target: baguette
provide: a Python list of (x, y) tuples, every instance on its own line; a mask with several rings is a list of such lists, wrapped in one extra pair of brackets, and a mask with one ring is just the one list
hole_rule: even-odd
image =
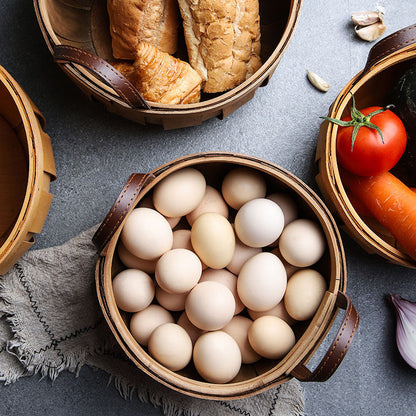
[(179, 14), (176, 0), (107, 0), (107, 7), (110, 23), (110, 31), (112, 39), (113, 58), (119, 59), (134, 60), (137, 46), (140, 41), (144, 41), (153, 45), (162, 51), (171, 54), (176, 53), (178, 37)]
[(190, 65), (201, 75), (205, 82), (203, 90), (208, 93), (214, 93), (228, 90), (238, 85), (247, 79), (261, 66), (260, 51), (260, 24), (258, 0), (179, 0), (179, 6), (183, 21), (184, 32)]

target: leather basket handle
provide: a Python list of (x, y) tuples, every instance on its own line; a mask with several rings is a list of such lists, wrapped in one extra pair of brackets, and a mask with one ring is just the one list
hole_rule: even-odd
[(340, 328), (335, 338), (330, 347), (316, 369), (312, 372), (302, 363), (298, 364), (291, 372), (290, 374), (299, 380), (308, 382), (313, 381), (325, 381), (329, 379), (338, 367), (345, 356), (349, 348), (353, 338), (357, 330), (359, 322), (359, 316), (350, 299), (344, 292), (338, 292), (336, 303), (336, 306), (346, 310), (344, 318)]
[(371, 49), (369, 53), (367, 61), (363, 71), (363, 74), (369, 70), (376, 64), (391, 54), (398, 51), (403, 48), (411, 44), (416, 42), (416, 24), (409, 26), (404, 28), (384, 38), (375, 44)]
[(107, 62), (96, 55), (76, 47), (65, 45), (55, 45), (53, 54), (55, 62), (62, 64), (68, 64), (73, 63), (81, 65), (89, 70), (100, 79), (113, 88), (123, 101), (134, 108), (143, 108), (150, 109), (150, 106), (137, 90), (123, 75)]
[(154, 176), (147, 174), (140, 174), (134, 173), (129, 177), (120, 194), (102, 223), (92, 238), (93, 243), (95, 244), (101, 254), (103, 253), (108, 243), (124, 219), (130, 211), (130, 210), (134, 205), (141, 190), (146, 183), (148, 179)]

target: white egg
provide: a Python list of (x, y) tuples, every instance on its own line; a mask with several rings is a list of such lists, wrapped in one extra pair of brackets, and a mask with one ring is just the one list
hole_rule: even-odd
[(235, 302), (234, 297), (230, 290), (224, 285), (220, 283), (212, 281), (198, 283), (191, 291), (186, 298), (185, 309), (186, 313), (190, 321), (196, 326), (201, 329), (210, 331), (220, 329), (226, 325), (234, 316), (235, 308)]
[(288, 225), (289, 223), (298, 218), (298, 209), (297, 205), (293, 199), (288, 193), (282, 192), (277, 192), (267, 196), (267, 199), (269, 199), (276, 203), (282, 210), (284, 217), (284, 226)]
[(151, 304), (146, 308), (140, 311), (133, 314), (130, 321), (130, 330), (134, 338), (143, 346), (147, 346), (151, 333), (160, 325), (166, 323), (174, 323), (174, 320), (171, 314), (165, 309), (159, 305)]
[(264, 247), (274, 242), (281, 235), (284, 224), (284, 218), (283, 213), (279, 206), (271, 200), (264, 198), (258, 198), (245, 203), (238, 211), (236, 216), (234, 225), (236, 234), (241, 241), (248, 246), (253, 247)]
[(219, 214), (227, 218), (229, 211), (228, 207), (221, 195), (216, 189), (211, 186), (206, 186), (206, 190), (203, 198), (199, 205), (191, 212), (185, 216), (189, 224), (192, 226), (194, 222), (198, 217), (204, 213), (209, 212), (214, 212)]
[(159, 286), (157, 286), (155, 295), (158, 302), (162, 307), (170, 311), (180, 311), (185, 309), (185, 303), (188, 292), (182, 293), (176, 294), (178, 293), (169, 293), (164, 290)]
[(312, 269), (303, 269), (293, 274), (288, 283), (284, 299), (285, 306), (289, 315), (298, 320), (306, 320), (312, 318), (318, 308), (327, 288), (327, 284), (323, 276), (318, 272)]
[(119, 241), (117, 250), (119, 257), (121, 261), (125, 266), (129, 268), (133, 268), (141, 270), (147, 273), (154, 273), (156, 265), (157, 259), (153, 260), (145, 260), (138, 257), (129, 252), (121, 241)]
[(238, 277), (237, 288), (238, 294), (243, 303), (250, 309), (257, 311), (264, 311), (272, 308), (278, 304), (282, 299), (286, 289), (287, 279), (286, 272), (282, 263), (278, 257), (268, 252), (262, 252), (250, 258), (243, 266)]
[(252, 320), (243, 316), (237, 315), (221, 330), (232, 336), (239, 346), (242, 358), (242, 363), (246, 364), (250, 364), (258, 361), (261, 357), (254, 351), (249, 342), (248, 337), (248, 331), (250, 327), (253, 322)]
[(187, 316), (185, 310), (180, 316), (178, 319), (177, 324), (184, 328), (190, 337), (193, 344), (195, 344), (196, 341), (205, 331), (198, 328), (194, 325), (192, 323)]
[(248, 259), (261, 252), (263, 250), (259, 247), (250, 247), (244, 244), (236, 237), (235, 250), (233, 256), (230, 262), (226, 267), (229, 271), (238, 276), (243, 265)]
[(300, 268), (289, 263), (286, 260), (282, 255), (280, 252), (279, 247), (275, 247), (271, 252), (271, 253), (276, 255), (282, 262), (285, 268), (287, 275), (288, 280), (290, 276), (297, 271), (301, 269)]
[(247, 310), (250, 317), (254, 320), (262, 316), (276, 316), (282, 319), (290, 325), (294, 325), (297, 321), (289, 315), (286, 309), (284, 302), (284, 300), (281, 300), (274, 308), (264, 311), (260, 312), (258, 311), (254, 311), (250, 309)]
[(186, 249), (172, 249), (161, 256), (156, 265), (155, 273), (155, 277), (158, 284), (162, 289), (170, 293), (176, 293), (176, 294), (188, 292), (195, 286), (201, 277), (202, 269), (201, 261), (195, 253)]
[(174, 323), (166, 323), (157, 327), (152, 333), (148, 342), (148, 349), (151, 356), (170, 370), (175, 371), (183, 369), (190, 361), (192, 357), (192, 343), (190, 338), (186, 331), (180, 326)]
[(233, 274), (227, 270), (223, 269), (210, 269), (208, 268), (202, 272), (200, 283), (207, 281), (214, 281), (225, 285), (232, 293), (234, 297), (235, 303), (235, 310), (234, 314), (238, 314), (244, 309), (244, 305), (240, 299), (237, 292), (237, 276)]
[(326, 248), (326, 241), (321, 227), (316, 223), (308, 219), (297, 219), (290, 223), (283, 231), (279, 241), (279, 249), (283, 257), (291, 264), (298, 267), (307, 267), (312, 265), (320, 259), (324, 253)]
[(194, 168), (185, 168), (170, 174), (157, 184), (153, 192), (153, 203), (156, 209), (162, 214), (168, 217), (180, 217), (186, 215), (195, 209), (200, 203), (205, 195), (206, 183), (204, 175)]
[[(148, 208), (155, 209), (151, 195), (146, 195), (139, 203), (139, 207), (143, 207)], [(165, 217), (172, 229), (178, 224), (182, 217), (166, 217), (165, 215)]]
[(158, 258), (164, 253), (171, 249), (173, 240), (172, 230), (166, 219), (159, 213), (155, 210), (147, 208), (136, 208), (129, 215), (123, 227), (120, 238), (127, 250), (139, 258), (146, 260), (152, 260)]
[(204, 213), (196, 219), (191, 230), (191, 239), (192, 245), (196, 253), (204, 264), (214, 269), (221, 269), (228, 265), (233, 256), (235, 248), (235, 237), (233, 228), (226, 218), (217, 213)]
[(271, 359), (281, 359), (288, 353), (295, 344), (296, 341), (294, 333), (291, 327), (283, 320), (274, 316), (264, 316), (255, 320), (248, 330), (248, 338), (251, 346), (257, 353), (263, 357)]
[(200, 336), (194, 345), (193, 360), (196, 368), (198, 372), (206, 381), (214, 383), (226, 383), (232, 380), (237, 374), (241, 366), (241, 355), (239, 347), (235, 340), (229, 335), (222, 331), (215, 331), (206, 333)]
[(245, 167), (237, 167), (228, 172), (223, 179), (221, 190), (224, 198), (228, 205), (237, 210), (245, 203), (253, 199), (265, 197), (267, 189), (266, 182), (262, 174), (252, 169)]
[(136, 312), (145, 309), (152, 301), (154, 297), (155, 291), (154, 283), (153, 282), (149, 275), (142, 271), (135, 269), (126, 269), (115, 276), (112, 282), (113, 291), (115, 300), (118, 307), (127, 312)]
[(174, 231), (173, 232), (173, 242), (172, 249), (181, 248), (187, 249), (193, 252), (193, 248), (191, 242), (191, 230), (189, 229), (179, 229)]

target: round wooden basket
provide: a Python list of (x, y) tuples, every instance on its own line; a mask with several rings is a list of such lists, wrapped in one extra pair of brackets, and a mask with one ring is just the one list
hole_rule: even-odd
[[(220, 153), (200, 153), (175, 160), (146, 174), (132, 174), (117, 200), (94, 237), (94, 241), (100, 252), (96, 270), (96, 280), (98, 297), (105, 317), (118, 342), (132, 361), (142, 370), (158, 381), (171, 388), (191, 396), (212, 399), (233, 399), (253, 395), (286, 381), (293, 377), (306, 381), (323, 381), (328, 379), (338, 366), (347, 351), (358, 325), (358, 315), (345, 292), (346, 288), (346, 269), (344, 253), (340, 236), (331, 215), (323, 203), (310, 188), (293, 175), (277, 166), (266, 161), (243, 155)], [(117, 246), (121, 230), (125, 220), (140, 200), (151, 192), (155, 185), (168, 175), (190, 165), (204, 173), (208, 183), (217, 187), (227, 171), (237, 166), (245, 166), (259, 171), (266, 177), (269, 191), (286, 191), (296, 200), (300, 210), (300, 216), (318, 221), (322, 227), (327, 241), (327, 251), (316, 267), (327, 279), (328, 289), (313, 319), (294, 327), (297, 339), (296, 346), (280, 361), (263, 359), (252, 365), (244, 365), (235, 380), (226, 384), (212, 384), (204, 381), (200, 378), (191, 364), (179, 372), (172, 372), (157, 362), (138, 344), (129, 331), (129, 314), (120, 311), (116, 305), (112, 285), (112, 278), (124, 268), (117, 255)], [(317, 349), (332, 325), (340, 307), (347, 310), (340, 329), (327, 353), (314, 371), (309, 370), (306, 365)]]
[[(220, 94), (205, 94), (199, 104), (167, 105), (147, 102), (148, 108), (140, 101), (122, 99), (126, 94), (119, 90), (120, 85), (96, 58), (89, 61), (87, 70), (81, 62), (74, 63), (74, 58), (59, 58), (59, 64), (63, 70), (81, 89), (86, 95), (105, 104), (108, 110), (142, 124), (160, 124), (167, 129), (197, 125), (213, 117), (224, 118), (252, 98), (257, 88), (267, 84), (290, 41), (295, 29), (299, 17), (302, 0), (291, 0), (277, 1), (268, 0), (260, 2), (260, 13), (262, 49), (261, 56), (263, 64), (259, 70), (243, 83), (231, 90)], [(54, 55), (58, 45), (68, 45), (91, 53), (106, 61), (112, 60), (111, 42), (106, 4), (106, 0), (34, 0), (35, 11), (43, 35), (50, 52)], [(187, 56), (185, 45), (183, 41), (178, 50), (178, 56)], [(105, 72), (109, 75), (103, 79), (99, 74)]]
[(48, 192), (50, 183), (56, 176), (53, 154), (49, 136), (42, 130), (45, 125), (44, 118), (22, 89), (6, 70), (0, 66), (0, 128), (1, 132), (0, 147), (0, 275), (5, 274), (10, 268), (21, 256), (27, 250), (34, 244), (34, 234), (40, 232), (47, 215), (53, 196)]
[[(363, 218), (358, 215), (348, 198), (340, 177), (336, 156), (336, 138), (338, 126), (325, 120), (321, 126), (318, 139), (316, 158), (319, 173), (316, 178), (325, 200), (332, 212), (336, 213), (341, 222), (340, 226), (369, 253), (375, 253), (393, 263), (412, 268), (416, 268), (416, 262), (401, 250), (393, 236), (369, 218)], [(416, 63), (416, 25), (412, 25), (397, 32), (381, 40), (371, 49), (364, 69), (347, 84), (330, 107), (328, 116), (338, 119), (350, 113), (351, 101), (351, 93), (354, 95), (358, 108), (377, 105), (381, 106), (389, 104), (387, 100), (388, 92), (404, 71)]]

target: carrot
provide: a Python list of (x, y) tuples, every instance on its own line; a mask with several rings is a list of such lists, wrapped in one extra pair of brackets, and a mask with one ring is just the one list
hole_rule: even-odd
[(397, 178), (389, 172), (370, 177), (360, 177), (343, 171), (341, 176), (344, 184), (368, 209), (379, 222), (389, 230), (408, 255), (416, 260), (416, 193), (414, 192)]
[(369, 210), (361, 201), (361, 200), (356, 197), (352, 192), (347, 189), (346, 191), (348, 199), (355, 210), (360, 217), (371, 217), (373, 216), (371, 212)]

